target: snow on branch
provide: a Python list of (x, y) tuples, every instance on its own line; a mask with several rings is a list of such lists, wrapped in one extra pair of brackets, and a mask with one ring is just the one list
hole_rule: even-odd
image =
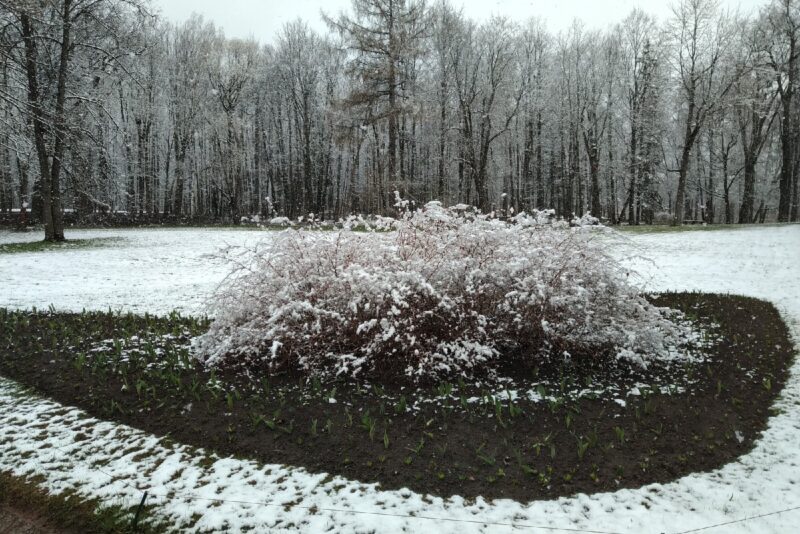
[(588, 216), (575, 227), (554, 219), (552, 212), (520, 213), (507, 222), (430, 201), (422, 210), (408, 211), (393, 224), (395, 231), (359, 231), (361, 220), (348, 221), (341, 230), (329, 232), (287, 229), (253, 252), (251, 263), (238, 267), (217, 294), (211, 331), (195, 340), (196, 354), (210, 366), (241, 365), (269, 372), (289, 370), (315, 375), (421, 382), (450, 378), (493, 379), (509, 354), (523, 354), (524, 363), (536, 366), (536, 359), (557, 356), (590, 357), (601, 352), (642, 366), (654, 359), (682, 358), (679, 349), (689, 330), (672, 322), (673, 312), (652, 306), (627, 279), (627, 274), (603, 250), (596, 230), (583, 226), (597, 223)]

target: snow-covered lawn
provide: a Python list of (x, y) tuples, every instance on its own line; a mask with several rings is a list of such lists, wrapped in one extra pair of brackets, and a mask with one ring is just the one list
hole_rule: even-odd
[[(766, 433), (751, 453), (717, 471), (687, 476), (673, 483), (615, 492), (528, 503), (433, 498), (406, 491), (383, 491), (372, 485), (309, 474), (303, 470), (229, 459), (210, 459), (204, 451), (164, 442), (137, 430), (88, 418), (83, 412), (23, 394), (11, 383), (0, 379), (0, 468), (21, 475), (40, 474), (53, 491), (72, 489), (88, 496), (100, 496), (112, 504), (135, 505), (146, 488), (161, 514), (177, 525), (185, 525), (193, 517), (200, 517), (193, 529), (264, 530), (366, 532), (508, 532), (534, 526), (551, 529), (641, 533), (682, 532), (728, 522), (708, 532), (795, 532), (800, 513), (800, 367), (797, 362)], [(214, 255), (222, 246), (251, 244), (269, 233), (228, 230), (105, 230), (72, 232), (70, 238), (123, 237), (119, 247), (0, 255), (0, 307), (113, 308), (164, 313), (174, 308), (196, 314), (228, 270)], [(774, 301), (788, 322), (796, 339), (800, 341), (800, 226), (626, 236), (630, 246), (613, 245), (651, 290), (696, 290), (738, 293)], [(0, 232), (0, 243), (21, 240), (20, 235)], [(791, 508), (795, 510), (735, 523), (729, 522)]]
[[(165, 314), (176, 308), (184, 314), (201, 312), (210, 294), (230, 269), (220, 258), (220, 250), (229, 245), (246, 246), (270, 237), (271, 231), (210, 229), (114, 229), (67, 231), (67, 239), (115, 238), (121, 240), (116, 246), (7, 255), (0, 256), (0, 278), (3, 288), (0, 294), (0, 306), (23, 308), (46, 308), (51, 304), (58, 309), (79, 311), (83, 309), (117, 309)], [(39, 234), (24, 234), (0, 231), (0, 244), (37, 240), (43, 237)]]

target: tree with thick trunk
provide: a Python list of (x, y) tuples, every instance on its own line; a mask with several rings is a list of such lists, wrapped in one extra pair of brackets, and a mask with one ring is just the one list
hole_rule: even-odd
[(673, 61), (676, 71), (681, 99), (685, 107), (683, 132), (680, 153), (675, 209), (672, 224), (677, 225), (683, 224), (686, 202), (686, 190), (692, 151), (706, 120), (720, 107), (741, 75), (741, 68), (723, 69), (733, 36), (733, 28), (725, 14), (720, 14), (717, 0), (682, 0), (674, 9), (673, 35), (676, 40), (677, 56)]
[(795, 153), (799, 151), (797, 144), (800, 139), (800, 121), (793, 107), (793, 103), (798, 81), (798, 68), (800, 61), (800, 2), (796, 0), (774, 0), (767, 10), (767, 23), (770, 28), (767, 49), (770, 64), (774, 70), (775, 86), (780, 97), (781, 117), (780, 141), (782, 158), (779, 185), (778, 221), (785, 222), (791, 220), (795, 172)]
[[(46, 104), (40, 90), (39, 53), (38, 44), (39, 36), (36, 29), (33, 14), (23, 8), (18, 14), (25, 50), (25, 67), (28, 89), (28, 101), (34, 134), (34, 139), (39, 165), (43, 211), (42, 218), (45, 228), (45, 241), (65, 241), (61, 199), (60, 180), (67, 134), (64, 104), (65, 104), (71, 47), (71, 31), (73, 12), (72, 0), (63, 0), (60, 12), (62, 25), (58, 60), (56, 93), (54, 110), (50, 114), (45, 108)], [(53, 145), (51, 149), (47, 139), (52, 135)]]

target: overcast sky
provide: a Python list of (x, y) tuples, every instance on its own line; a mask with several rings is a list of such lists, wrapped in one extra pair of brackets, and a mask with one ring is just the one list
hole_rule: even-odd
[[(252, 36), (262, 43), (272, 42), (273, 38), (283, 25), (299, 17), (321, 32), (327, 30), (321, 19), (320, 12), (323, 8), (327, 13), (336, 14), (349, 8), (351, 0), (153, 0), (164, 16), (174, 22), (182, 22), (193, 12), (197, 12), (224, 29), (227, 36), (244, 38)], [(484, 20), (494, 15), (505, 15), (519, 22), (533, 16), (540, 16), (552, 32), (567, 28), (575, 18), (580, 18), (589, 27), (602, 29), (623, 19), (633, 7), (638, 6), (662, 19), (670, 15), (669, 2), (664, 0), (455, 0), (451, 3), (455, 6), (463, 5), (464, 12), (468, 17), (478, 20)], [(754, 11), (767, 0), (721, 0), (723, 6), (745, 12)]]

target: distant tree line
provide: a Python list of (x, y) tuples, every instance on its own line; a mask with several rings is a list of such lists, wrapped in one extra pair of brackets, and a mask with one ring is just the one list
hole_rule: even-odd
[(507, 213), (553, 207), (561, 217), (590, 212), (612, 224), (693, 221), (735, 223), (798, 220), (800, 157), (800, 99), (796, 97), (800, 48), (800, 0), (772, 0), (756, 14), (744, 16), (723, 11), (715, 0), (679, 0), (669, 21), (658, 21), (638, 8), (607, 31), (588, 30), (577, 20), (568, 30), (552, 34), (541, 20), (516, 21), (497, 17), (481, 24), (471, 20), (445, 0), (427, 4), (420, 0), (354, 0), (350, 12), (324, 16), (331, 32), (320, 36), (300, 20), (285, 25), (272, 44), (230, 38), (197, 15), (176, 26), (161, 20), (143, 0), (0, 0), (0, 214), (23, 211), (46, 224), (48, 239), (62, 240), (64, 211), (87, 217), (122, 212), (130, 219), (223, 221), (238, 224), (243, 218), (306, 217), (337, 219), (353, 213), (392, 214), (395, 191), (419, 204), (433, 199)]

